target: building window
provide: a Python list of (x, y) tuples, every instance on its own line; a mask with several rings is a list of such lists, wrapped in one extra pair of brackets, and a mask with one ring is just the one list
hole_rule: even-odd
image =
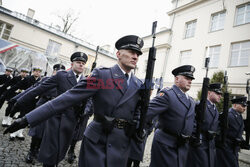
[(250, 53), (250, 41), (246, 41), (248, 42), (244, 42), (236, 43), (232, 44), (231, 51), (231, 57), (230, 66), (248, 66), (248, 61)]
[(12, 25), (5, 23), (0, 20), (0, 37), (4, 39), (9, 40), (9, 36), (10, 38), (11, 31), (13, 27)]
[(195, 19), (194, 21), (188, 22), (186, 24), (185, 38), (195, 37), (194, 36), (195, 32), (196, 24), (197, 21)]
[(189, 65), (191, 61), (190, 62), (191, 58), (191, 50), (187, 51), (182, 51), (180, 57), (180, 65)]
[(225, 13), (226, 12), (219, 12), (221, 13), (212, 14), (211, 18), (211, 22), (210, 31), (211, 32), (224, 29)]
[(250, 3), (237, 7), (236, 16), (236, 20), (235, 24), (238, 25), (249, 23), (250, 23)]
[(214, 68), (218, 67), (219, 62), (219, 58), (221, 46), (211, 46), (213, 47), (209, 47), (209, 51), (208, 56), (210, 57), (209, 66), (209, 67)]
[(47, 47), (46, 54), (48, 56), (57, 57), (59, 53), (61, 45), (61, 44), (52, 40), (49, 40), (49, 43)]

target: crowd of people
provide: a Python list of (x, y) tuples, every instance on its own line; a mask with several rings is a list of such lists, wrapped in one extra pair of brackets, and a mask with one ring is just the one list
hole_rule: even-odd
[[(140, 57), (144, 43), (142, 39), (135, 35), (129, 35), (121, 38), (115, 43), (117, 60), (117, 64), (111, 67), (95, 68), (89, 76), (83, 76), (84, 67), (89, 58), (84, 52), (75, 52), (70, 56), (71, 67), (67, 72), (64, 65), (56, 63), (53, 67), (53, 74), (49, 77), (41, 77), (42, 68), (34, 67), (30, 76), (28, 69), (21, 69), (19, 75), (12, 77), (12, 68), (7, 68), (5, 74), (0, 76), (0, 108), (7, 101), (8, 105), (5, 111), (5, 116), (2, 121), (2, 126), (6, 127), (4, 134), (10, 133), (10, 142), (17, 140), (24, 140), (23, 129), (30, 126), (29, 134), (31, 138), (30, 149), (24, 160), (28, 163), (33, 163), (35, 158), (46, 167), (57, 166), (65, 157), (69, 163), (73, 163), (76, 157), (74, 150), (77, 142), (81, 141), (81, 146), (78, 164), (81, 167), (139, 167), (142, 160), (147, 138), (153, 131), (154, 135), (151, 151), (150, 167), (216, 167), (226, 166), (238, 167), (238, 155), (239, 149), (249, 149), (249, 145), (243, 138), (244, 122), (242, 116), (246, 109), (247, 98), (243, 96), (238, 96), (231, 99), (232, 105), (228, 112), (228, 124), (226, 140), (222, 143), (216, 139), (220, 136), (220, 125), (219, 112), (216, 106), (223, 94), (221, 83), (209, 83), (203, 122), (199, 139), (195, 138), (197, 126), (196, 107), (199, 103), (187, 94), (194, 79), (195, 66), (189, 65), (179, 66), (172, 70), (174, 85), (160, 90), (150, 101), (147, 111), (142, 111), (136, 107), (141, 96), (140, 90), (143, 86), (143, 82), (135, 76), (133, 72)], [(138, 140), (137, 130), (141, 117), (141, 112), (146, 112), (146, 123), (144, 129), (145, 134)], [(93, 114), (93, 120), (87, 125), (88, 120)], [(17, 114), (17, 119), (13, 120)]]

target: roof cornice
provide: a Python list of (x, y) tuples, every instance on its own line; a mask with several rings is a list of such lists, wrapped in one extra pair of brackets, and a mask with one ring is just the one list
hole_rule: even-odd
[(166, 13), (169, 15), (169, 16), (181, 11), (189, 8), (194, 6), (195, 5), (196, 5), (205, 1), (207, 0), (194, 0), (191, 2), (176, 8)]

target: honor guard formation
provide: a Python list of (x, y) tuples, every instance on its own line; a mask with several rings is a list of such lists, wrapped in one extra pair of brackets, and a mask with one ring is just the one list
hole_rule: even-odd
[[(31, 138), (28, 153), (23, 158), (26, 164), (33, 164), (37, 161), (41, 162), (44, 167), (55, 167), (64, 159), (72, 165), (78, 156), (78, 166), (83, 167), (139, 167), (143, 158), (146, 142), (149, 135), (153, 135), (149, 167), (238, 167), (238, 153), (240, 149), (250, 149), (249, 143), (243, 135), (244, 127), (244, 121), (242, 115), (245, 111), (247, 106), (247, 98), (243, 96), (229, 97), (229, 93), (222, 87), (222, 83), (209, 83), (209, 78), (204, 77), (201, 95), (201, 99), (197, 101), (187, 94), (195, 77), (195, 67), (191, 65), (184, 65), (172, 69), (174, 84), (170, 87), (165, 87), (158, 91), (155, 97), (151, 97), (151, 101), (145, 100), (150, 98), (153, 87), (152, 81), (156, 48), (150, 47), (146, 78), (143, 82), (134, 75), (134, 71), (141, 55), (144, 43), (142, 39), (135, 35), (130, 35), (119, 38), (115, 44), (117, 60), (117, 64), (111, 67), (94, 68), (89, 76), (84, 76), (83, 72), (89, 56), (82, 52), (74, 52), (70, 57), (71, 69), (65, 70), (64, 64), (54, 64), (52, 75), (41, 77), (42, 68), (34, 67), (30, 70), (21, 68), (18, 75), (12, 77), (13, 69), (7, 67), (5, 74), (0, 76), (0, 109), (7, 100), (7, 105), (4, 116), (2, 120), (5, 135), (9, 135), (9, 142), (15, 142), (19, 140), (26, 140), (23, 134), (24, 128), (29, 128), (28, 134)], [(223, 99), (223, 111), (219, 111), (216, 105)], [(81, 145), (79, 156), (75, 150), (78, 141)], [(231, 100), (232, 108), (228, 107)]]

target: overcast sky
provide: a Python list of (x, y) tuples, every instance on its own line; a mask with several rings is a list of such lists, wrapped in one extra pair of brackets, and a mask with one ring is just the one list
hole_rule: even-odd
[(157, 32), (163, 27), (169, 27), (169, 19), (167, 12), (171, 10), (172, 7), (171, 0), (2, 0), (2, 5), (10, 10), (25, 14), (27, 14), (28, 7), (36, 11), (35, 12), (34, 19), (36, 19), (43, 23), (57, 25), (62, 25), (58, 16), (64, 14), (71, 9), (79, 18), (72, 28), (72, 34), (77, 37), (96, 45), (101, 45), (109, 44), (113, 47), (116, 40), (125, 35), (133, 34), (141, 36), (141, 37), (150, 35), (153, 21), (158, 21)]

